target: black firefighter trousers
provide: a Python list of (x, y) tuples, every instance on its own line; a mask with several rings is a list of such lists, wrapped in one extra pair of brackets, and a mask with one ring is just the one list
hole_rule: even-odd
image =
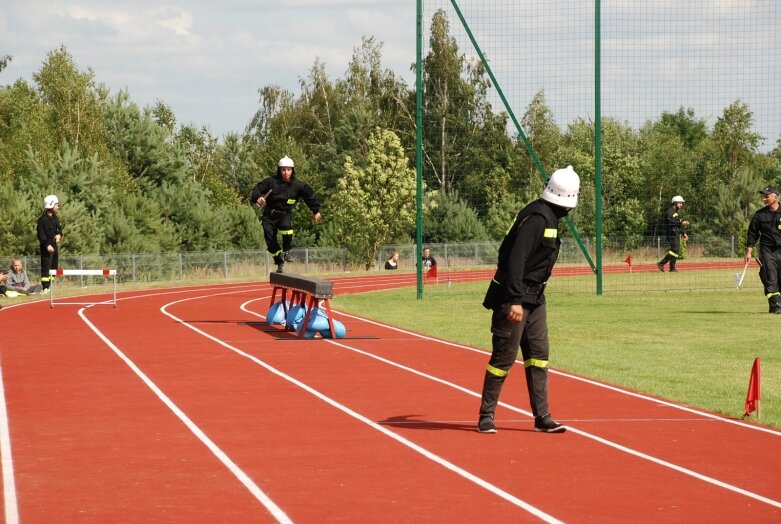
[(485, 374), (480, 412), (480, 418), (487, 417), (493, 418), (503, 384), (517, 357), (519, 346), (523, 359), (532, 414), (536, 417), (548, 415), (548, 373), (547, 369), (549, 354), (548, 329), (545, 303), (536, 305), (526, 304), (522, 305), (525, 312), (523, 321), (519, 323), (511, 322), (507, 317), (511, 304), (505, 304), (493, 310), (492, 319), (492, 353)]
[[(293, 237), (292, 220), (292, 214), (288, 213), (272, 210), (263, 214), (262, 219), (262, 224), (264, 236), (268, 251), (273, 257), (275, 265), (283, 262), (282, 252), (291, 250)], [(282, 246), (280, 246), (277, 236), (279, 232), (282, 236)]]

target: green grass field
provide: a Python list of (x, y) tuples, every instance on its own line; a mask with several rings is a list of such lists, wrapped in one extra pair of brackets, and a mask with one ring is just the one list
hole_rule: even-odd
[[(781, 428), (781, 353), (776, 336), (781, 326), (781, 316), (767, 314), (767, 303), (760, 290), (748, 290), (624, 293), (597, 295), (593, 293), (557, 291), (553, 281), (547, 296), (552, 367), (736, 418), (742, 416), (753, 358), (760, 356), (762, 363), (762, 394), (760, 423)], [(423, 300), (417, 300), (415, 288), (337, 296), (332, 302), (333, 308), (422, 333), (484, 349), (490, 350), (490, 312), (480, 306), (487, 283), (475, 283), (426, 286)]]

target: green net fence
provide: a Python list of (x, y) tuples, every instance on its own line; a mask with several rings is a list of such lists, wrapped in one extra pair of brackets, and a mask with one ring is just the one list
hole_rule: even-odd
[[(424, 238), (436, 239), (439, 225), (457, 215), (467, 230), (471, 214), (477, 217), (494, 239), (499, 239), (521, 206), (540, 195), (545, 174), (571, 163), (582, 178), (581, 201), (571, 217), (579, 234), (593, 246), (601, 224), (604, 238), (619, 239), (620, 249), (606, 245), (606, 251), (652, 251), (662, 234), (660, 220), (673, 195), (685, 195), (684, 217), (691, 222), (689, 236), (716, 240), (702, 243), (705, 256), (724, 256), (724, 251), (742, 252), (748, 220), (761, 203), (756, 190), (781, 179), (781, 2), (766, 0), (746, 2), (707, 0), (696, 2), (608, 2), (561, 0), (544, 1), (424, 0), (422, 19), (423, 177), (428, 188), (439, 191), (438, 211), (424, 225)], [(597, 175), (602, 182), (601, 213), (597, 207)], [(597, 155), (597, 130), (601, 141), (599, 162)]]

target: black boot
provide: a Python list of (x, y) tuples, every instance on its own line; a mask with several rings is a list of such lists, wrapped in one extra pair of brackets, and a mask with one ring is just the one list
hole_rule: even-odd
[(496, 433), (497, 431), (493, 420), (500, 393), (506, 376), (500, 377), (486, 371), (484, 379), (478, 425), (477, 431), (481, 433)]
[(672, 272), (677, 272), (676, 265), (677, 260), (674, 258), (672, 258), (670, 262), (670, 267), (669, 271)]
[(769, 304), (769, 313), (774, 314), (781, 314), (781, 296), (777, 295), (774, 295), (768, 298)]

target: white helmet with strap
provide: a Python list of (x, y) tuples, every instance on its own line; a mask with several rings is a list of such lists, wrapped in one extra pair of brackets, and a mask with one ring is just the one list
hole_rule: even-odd
[(543, 192), (542, 199), (553, 204), (569, 209), (573, 209), (577, 206), (580, 184), (580, 178), (570, 164), (565, 168), (554, 171), (549, 179)]
[(53, 195), (49, 195), (44, 198), (44, 208), (47, 209), (53, 209), (59, 202), (58, 198), (57, 196), (52, 194)]
[(671, 200), (671, 203), (678, 203), (676, 202), (684, 203), (684, 200), (682, 196), (678, 195), (674, 196), (673, 196)]
[(294, 168), (294, 162), (290, 157), (286, 156), (285, 156), (278, 162), (278, 167), (287, 167)]

